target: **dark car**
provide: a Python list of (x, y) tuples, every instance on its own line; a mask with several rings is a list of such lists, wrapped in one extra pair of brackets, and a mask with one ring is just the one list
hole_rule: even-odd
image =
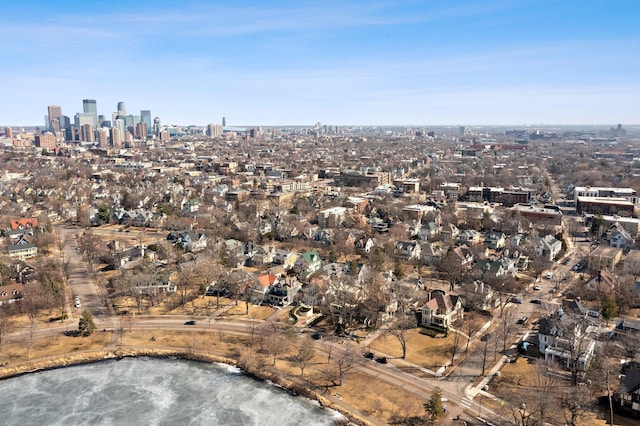
[(375, 357), (374, 353), (370, 352), (368, 352), (364, 354), (364, 357), (368, 359), (374, 359)]
[(388, 362), (388, 361), (387, 357), (378, 357), (377, 359), (376, 357), (376, 362), (383, 364), (387, 364)]
[(194, 320), (189, 320), (185, 322), (184, 325), (196, 325), (196, 321)]
[(542, 303), (541, 300), (537, 299), (532, 299), (530, 302), (534, 304), (540, 304)]
[(513, 297), (509, 300), (513, 303), (518, 304), (522, 304), (522, 302), (521, 298), (517, 297)]
[(566, 265), (570, 262), (570, 258), (565, 258), (562, 262), (561, 261), (562, 265)]
[(318, 332), (316, 332), (312, 334), (311, 337), (316, 340), (319, 340), (323, 338), (323, 334)]
[(527, 322), (528, 318), (527, 316), (521, 316), (523, 317), (519, 318), (518, 323), (521, 324), (525, 324)]

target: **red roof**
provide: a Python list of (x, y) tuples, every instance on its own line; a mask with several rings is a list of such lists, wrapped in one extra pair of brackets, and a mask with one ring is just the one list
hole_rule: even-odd
[(10, 225), (12, 230), (25, 229), (29, 229), (36, 228), (38, 225), (38, 219), (36, 218), (22, 218), (24, 219), (13, 220)]

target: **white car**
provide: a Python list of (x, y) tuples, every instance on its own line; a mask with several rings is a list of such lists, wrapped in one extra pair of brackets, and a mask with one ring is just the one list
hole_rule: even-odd
[(536, 285), (532, 288), (536, 291), (538, 291), (542, 289), (542, 286), (540, 285)]

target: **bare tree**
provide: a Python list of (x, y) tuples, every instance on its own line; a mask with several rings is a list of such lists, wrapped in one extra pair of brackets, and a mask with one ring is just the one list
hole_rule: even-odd
[(2, 345), (4, 338), (9, 332), (11, 330), (12, 326), (11, 316), (9, 314), (6, 309), (0, 309), (0, 345)]
[(293, 355), (290, 359), (291, 363), (300, 369), (302, 379), (304, 376), (304, 371), (305, 369), (313, 359), (315, 353), (312, 341), (308, 337), (303, 340), (296, 354)]
[(362, 364), (364, 359), (357, 349), (348, 345), (344, 350), (340, 351), (336, 357), (334, 357), (333, 362), (324, 369), (323, 372), (324, 377), (328, 380), (335, 386), (341, 386), (346, 378), (355, 373)]
[(407, 316), (403, 316), (397, 320), (388, 328), (386, 332), (397, 339), (400, 345), (402, 350), (402, 354), (401, 358), (405, 360), (407, 348), (406, 335), (407, 331), (416, 327), (417, 326), (415, 317)]
[(586, 387), (581, 386), (567, 388), (562, 392), (559, 398), (563, 416), (565, 420), (565, 424), (569, 426), (578, 426), (590, 411), (593, 404), (591, 395)]
[(506, 351), (508, 342), (510, 344), (510, 338), (515, 330), (515, 309), (507, 309), (504, 313), (499, 319), (498, 333), (502, 344), (502, 350)]

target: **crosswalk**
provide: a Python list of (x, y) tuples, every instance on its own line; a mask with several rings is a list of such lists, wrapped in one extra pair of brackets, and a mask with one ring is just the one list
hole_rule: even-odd
[(471, 401), (465, 397), (460, 401), (461, 405), (462, 405), (468, 409), (471, 409), (472, 407), (472, 401)]

